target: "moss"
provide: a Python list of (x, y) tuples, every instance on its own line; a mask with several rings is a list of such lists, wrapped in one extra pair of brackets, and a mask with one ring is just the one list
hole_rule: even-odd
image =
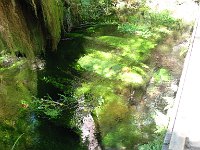
[[(41, 29), (45, 26), (50, 36), (52, 49), (56, 49), (58, 43), (60, 39), (61, 32), (61, 28), (63, 23), (63, 8), (64, 10), (63, 4), (61, 0), (45, 0), (41, 1), (31, 0), (27, 0), (23, 2), (10, 0), (2, 0), (0, 3), (0, 20), (1, 24), (0, 29), (0, 52), (4, 50), (7, 52), (14, 53), (19, 52), (30, 59), (34, 58), (34, 56), (40, 54), (45, 48), (45, 38), (48, 39), (50, 38), (46, 37), (45, 30)], [(41, 20), (44, 19), (44, 21)]]
[(144, 84), (144, 79), (142, 78), (146, 76), (146, 74), (144, 70), (138, 67), (130, 66), (120, 57), (116, 55), (111, 53), (108, 53), (97, 51), (80, 58), (78, 62), (82, 68), (87, 69), (85, 70), (90, 71), (96, 73), (101, 76), (105, 78), (111, 79), (115, 78), (114, 79), (120, 80), (127, 83), (132, 84), (135, 86), (140, 86)]
[(114, 48), (116, 52), (116, 48), (119, 52), (117, 53), (122, 57), (126, 57), (126, 59), (133, 61), (139, 62), (143, 62), (147, 60), (148, 59), (152, 49), (156, 46), (155, 41), (149, 40), (139, 37), (129, 37), (123, 38), (125, 37), (107, 36), (101, 36), (97, 38), (99, 42), (106, 44)]
[(134, 87), (139, 87), (144, 85), (148, 79), (147, 73), (149, 69), (143, 63), (147, 60), (150, 55), (151, 51), (156, 45), (154, 41), (149, 40), (139, 37), (127, 37), (107, 36), (100, 36), (96, 38), (92, 38), (88, 37), (85, 39), (90, 43), (95, 43), (93, 44), (86, 44), (85, 48), (88, 54), (82, 57), (78, 61), (79, 65), (86, 70), (97, 74), (104, 78), (118, 80), (130, 85)]
[[(0, 51), (4, 50), (12, 53), (19, 52), (30, 58), (33, 58), (37, 53), (43, 49), (44, 45), (44, 43), (39, 43), (39, 45), (36, 41), (37, 38), (42, 35), (42, 31), (38, 27), (36, 32), (31, 30), (35, 28), (30, 27), (27, 21), (26, 15), (28, 14), (24, 13), (24, 11), (19, 2), (14, 2), (10, 0), (3, 0), (1, 1), (0, 2), (0, 20), (1, 24), (0, 33), (0, 46), (1, 50)], [(35, 22), (32, 22), (33, 26), (37, 26)]]
[[(14, 68), (14, 67), (7, 70), (0, 70), (0, 95), (0, 103), (4, 105), (0, 106), (1, 110), (0, 111), (0, 122), (2, 118), (3, 117), (12, 119), (12, 116), (16, 113), (17, 113), (19, 109), (18, 106), (20, 106), (20, 101), (24, 99), (28, 101), (29, 100), (31, 99), (32, 94), (36, 94), (37, 86), (36, 84), (37, 82), (36, 78), (37, 80), (36, 72), (33, 71), (28, 69), (24, 69)], [(5, 104), (5, 108), (4, 106)]]
[(63, 4), (61, 0), (43, 0), (41, 1), (42, 11), (46, 28), (48, 29), (49, 33), (51, 36), (52, 44), (52, 48), (55, 49), (57, 48), (57, 45), (60, 39), (61, 32), (61, 28), (63, 24), (63, 14), (64, 8)]
[(134, 113), (127, 105), (124, 101), (119, 99), (115, 99), (115, 100), (109, 102), (101, 107), (101, 111), (98, 114), (100, 129), (103, 139), (102, 141), (105, 147), (108, 147), (105, 149), (114, 148), (118, 149), (122, 149), (125, 147), (128, 149), (132, 149), (133, 145), (138, 142), (138, 141), (141, 137), (141, 133), (140, 132), (137, 128), (135, 123), (135, 119), (131, 113)]

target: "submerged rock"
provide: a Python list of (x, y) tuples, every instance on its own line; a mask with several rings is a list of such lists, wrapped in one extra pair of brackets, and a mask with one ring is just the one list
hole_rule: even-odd
[(88, 143), (88, 149), (91, 150), (101, 150), (100, 145), (99, 147), (98, 141), (95, 135), (96, 133), (95, 123), (93, 117), (92, 118), (91, 114), (89, 114), (83, 118), (83, 123), (81, 128), (82, 132), (82, 139), (84, 143)]
[(86, 105), (84, 105), (84, 103), (85, 99), (83, 95), (78, 101), (78, 107), (76, 111), (77, 122), (78, 126), (82, 133), (81, 134), (81, 138), (83, 143), (87, 145), (88, 149), (89, 150), (101, 150), (101, 148), (98, 141), (96, 136), (97, 132), (95, 125), (94, 119), (93, 118), (89, 110), (88, 110)]

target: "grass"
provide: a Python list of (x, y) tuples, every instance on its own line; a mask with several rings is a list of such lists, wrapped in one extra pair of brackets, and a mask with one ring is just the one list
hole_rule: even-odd
[(11, 149), (12, 150), (14, 150), (16, 146), (17, 143), (20, 139), (25, 133), (22, 133), (16, 140)]

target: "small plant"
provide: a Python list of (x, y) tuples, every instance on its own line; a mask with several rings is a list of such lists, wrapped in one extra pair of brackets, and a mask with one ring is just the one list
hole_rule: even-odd
[(120, 32), (126, 33), (130, 33), (134, 34), (133, 33), (140, 36), (144, 38), (148, 38), (152, 36), (153, 36), (152, 30), (151, 32), (150, 30), (147, 26), (143, 25), (144, 26), (140, 25), (136, 25), (131, 23), (122, 23), (124, 24), (119, 24), (118, 29)]
[(14, 150), (16, 145), (19, 140), (25, 133), (22, 133), (16, 140), (14, 144), (11, 149), (12, 150)]
[(163, 11), (158, 13), (159, 12), (150, 12), (146, 13), (145, 19), (147, 19), (150, 24), (155, 27), (158, 26), (164, 26), (168, 28), (168, 29), (172, 29), (175, 30), (180, 28), (180, 24), (181, 20), (176, 19), (171, 16), (169, 11), (165, 11), (167, 10)]
[[(130, 15), (125, 22), (119, 22), (118, 25), (118, 30), (123, 33), (132, 34), (136, 34), (134, 35), (140, 36), (144, 38), (148, 38), (158, 36), (160, 35), (161, 36), (169, 35), (171, 32), (172, 31), (180, 29), (182, 24), (182, 21), (178, 19), (176, 19), (171, 16), (169, 11), (156, 12), (152, 11), (151, 12), (148, 8), (144, 9), (144, 10), (133, 15)], [(142, 11), (142, 15), (141, 13)]]
[(162, 149), (163, 141), (166, 131), (164, 130), (163, 130), (159, 133), (157, 133), (157, 136), (155, 136), (153, 141), (151, 141), (146, 144), (139, 146), (138, 150), (161, 150)]
[(34, 97), (34, 98), (31, 104), (30, 105), (34, 112), (35, 112), (39, 115), (43, 114), (43, 115), (48, 117), (52, 119), (55, 119), (59, 117), (61, 113), (62, 109), (61, 109), (64, 104), (55, 102), (50, 96), (47, 96), (45, 99), (41, 98), (41, 99)]
[(154, 75), (154, 78), (156, 82), (156, 83), (160, 83), (167, 82), (171, 79), (171, 76), (169, 71), (163, 68), (159, 69)]

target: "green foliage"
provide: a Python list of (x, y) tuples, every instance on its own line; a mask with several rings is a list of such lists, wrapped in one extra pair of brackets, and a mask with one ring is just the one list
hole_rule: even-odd
[(81, 84), (83, 85), (77, 89), (75, 94), (78, 96), (87, 95), (91, 95), (90, 97), (86, 97), (86, 101), (91, 103), (87, 103), (90, 105), (91, 104), (95, 106), (99, 106), (100, 105), (106, 101), (111, 101), (114, 99), (118, 99), (122, 96), (118, 95), (116, 95), (115, 90), (120, 89), (124, 87), (124, 88), (127, 87), (120, 82), (113, 82), (113, 80), (101, 78), (102, 77), (96, 76), (94, 74), (93, 78), (90, 74), (90, 77), (92, 77), (92, 79), (89, 79), (91, 80)]
[(28, 103), (28, 105), (32, 112), (34, 112), (37, 116), (42, 117), (44, 117), (55, 121), (59, 124), (61, 124), (70, 128), (77, 128), (76, 119), (74, 115), (74, 112), (77, 108), (77, 97), (73, 95), (63, 95), (59, 94), (59, 98), (58, 99), (54, 99), (52, 98), (48, 95), (43, 98), (39, 98), (33, 97), (33, 99), (32, 101)]
[(157, 83), (161, 83), (170, 81), (171, 77), (170, 72), (167, 70), (163, 68), (160, 69), (156, 72), (154, 74), (154, 78), (156, 82)]
[(48, 96), (44, 99), (42, 99), (34, 98), (31, 104), (30, 105), (31, 109), (39, 115), (43, 114), (52, 119), (55, 119), (59, 117), (62, 109), (61, 108), (63, 104), (62, 103), (58, 103), (54, 102), (50, 96)]
[(163, 145), (163, 141), (166, 131), (164, 130), (162, 131), (161, 132), (157, 134), (158, 135), (154, 137), (154, 139), (146, 144), (139, 146), (139, 148), (137, 149), (142, 150), (161, 150)]
[[(134, 31), (132, 35), (123, 34), (115, 32), (111, 36), (109, 32), (104, 32), (102, 37), (99, 32), (95, 37), (95, 28), (90, 29), (93, 35), (90, 37), (86, 37), (86, 41), (94, 44), (85, 44), (86, 54), (79, 59), (77, 66), (83, 68), (85, 71), (85, 80), (76, 91), (76, 95), (90, 95), (85, 105), (92, 105), (98, 120), (100, 133), (101, 133), (103, 145), (107, 148), (124, 149), (122, 148), (133, 149), (139, 143), (141, 143), (141, 138), (145, 142), (154, 135), (155, 124), (151, 115), (146, 118), (142, 117), (142, 113), (136, 113), (129, 104), (131, 94), (133, 90), (136, 91), (133, 97), (132, 101), (140, 100), (142, 96), (140, 89), (149, 81), (148, 73), (150, 72), (151, 68), (147, 66), (148, 59), (150, 58), (152, 50), (154, 49), (159, 39), (163, 39), (166, 35), (170, 34), (171, 30), (166, 27), (158, 26), (152, 29), (144, 24), (138, 29), (139, 25), (135, 27)], [(155, 76), (156, 80), (164, 82), (168, 81), (169, 78), (168, 71), (160, 69)], [(147, 31), (149, 31), (149, 38)], [(142, 126), (139, 125), (141, 122)]]
[(151, 30), (146, 26), (142, 26), (136, 25), (129, 23), (124, 23), (118, 26), (118, 30), (125, 33), (134, 33), (140, 35), (144, 38), (148, 38), (152, 36), (153, 36), (153, 34)]
[(170, 14), (170, 12), (166, 10), (165, 10), (161, 12), (146, 12), (145, 15), (144, 19), (152, 26), (154, 27), (158, 25), (160, 26), (164, 26), (168, 28), (169, 29), (179, 29), (180, 27), (180, 23), (181, 21), (172, 17)]
[(15, 145), (15, 149), (26, 149), (23, 141), (27, 141), (26, 142), (27, 145), (31, 145), (33, 141), (33, 126), (36, 125), (32, 122), (27, 122), (31, 120), (29, 120), (30, 115), (28, 110), (29, 104), (31, 100), (31, 96), (36, 93), (37, 86), (36, 83), (37, 83), (36, 72), (31, 70), (25, 67), (27, 67), (25, 63), (24, 63), (19, 66), (14, 67), (10, 67), (6, 69), (2, 70), (0, 70), (0, 104), (1, 102), (0, 109), (0, 149), (11, 149), (13, 145), (17, 139), (23, 133), (25, 133), (21, 138)]
[(11, 150), (14, 150), (16, 145), (19, 140), (24, 134), (23, 132), (16, 140), (14, 144), (13, 145)]
[[(148, 57), (151, 51), (156, 45), (154, 41), (145, 39), (140, 37), (124, 37), (106, 36), (102, 36), (98, 38), (99, 41), (109, 45), (115, 48), (114, 54), (115, 53), (116, 53), (122, 57), (123, 59), (124, 57), (124, 61), (126, 60), (132, 62), (143, 62), (148, 59)], [(119, 51), (116, 51), (117, 50)]]
[(59, 95), (60, 97), (58, 101), (53, 100), (49, 95), (42, 98), (41, 99), (34, 97), (34, 98), (32, 102), (30, 104), (31, 109), (39, 115), (45, 115), (50, 118), (53, 119), (58, 119), (61, 115), (62, 111), (67, 110), (68, 110), (70, 114), (71, 112), (69, 111), (73, 111), (76, 107), (77, 109), (77, 102), (76, 97), (71, 97), (63, 95)]
[(99, 45), (96, 50), (94, 45), (93, 44), (94, 48), (90, 49), (88, 49), (88, 54), (82, 57), (78, 60), (78, 64), (87, 71), (97, 74), (103, 78), (112, 79), (114, 83), (115, 81), (113, 80), (120, 81), (121, 81), (128, 85), (132, 85), (134, 87), (143, 86), (148, 78), (147, 74), (148, 68), (143, 62), (145, 62), (148, 58), (151, 51), (155, 46), (154, 42), (141, 38), (133, 37), (132, 38), (128, 37), (122, 38), (124, 37), (108, 36), (101, 36), (94, 40), (94, 41), (99, 43), (101, 45), (107, 45), (108, 49), (110, 46), (112, 50), (111, 50), (107, 52), (103, 52), (100, 48), (99, 50)]
[[(83, 80), (79, 88), (80, 80), (74, 80), (47, 76), (42, 80), (49, 83), (62, 90), (65, 95), (60, 95), (60, 99), (54, 100), (49, 96), (42, 98), (36, 98), (30, 103), (26, 100), (21, 101), (21, 104), (24, 108), (29, 107), (39, 116), (41, 115), (54, 120), (62, 118), (64, 113), (68, 112), (71, 126), (75, 126), (75, 122), (72, 118), (77, 107), (77, 99), (84, 96), (84, 108), (95, 113), (98, 120), (100, 133), (102, 137), (103, 144), (106, 148), (125, 149), (123, 148), (132, 149), (142, 139), (143, 135), (151, 130), (140, 126), (138, 122), (141, 118), (135, 116), (137, 112), (133, 110), (134, 106), (129, 105), (130, 99), (135, 103), (138, 95), (143, 96), (137, 93), (148, 81), (150, 77), (148, 75), (150, 69), (147, 65), (148, 60), (159, 39), (171, 33), (172, 29), (179, 29), (179, 22), (170, 16), (168, 12), (155, 13), (143, 8), (142, 12), (138, 12), (141, 14), (132, 14), (133, 11), (130, 11), (130, 15), (123, 20), (118, 22), (118, 30), (115, 34), (104, 32), (103, 36), (93, 37), (87, 37), (88, 42), (95, 44), (85, 46), (86, 50), (86, 54), (79, 59), (75, 68), (79, 71), (84, 71)], [(109, 0), (94, 1), (90, 0), (83, 0), (79, 1), (73, 0), (65, 1), (69, 7), (64, 10), (63, 5), (63, 1), (59, 0), (44, 0), (39, 3), (35, 3), (36, 1), (32, 0), (31, 4), (34, 10), (35, 16), (38, 16), (37, 9), (39, 4), (41, 4), (42, 12), (45, 25), (49, 32), (52, 44), (52, 48), (56, 49), (58, 43), (60, 38), (61, 29), (63, 22), (63, 12), (68, 13), (67, 17), (72, 16), (77, 16), (77, 18), (73, 17), (69, 18), (80, 20), (84, 23), (100, 19), (102, 14), (106, 16), (112, 15), (113, 11), (113, 5), (115, 1)], [(23, 91), (26, 95), (31, 94), (24, 85), (31, 81), (27, 77), (27, 81), (23, 81), (23, 77), (28, 74), (21, 73), (14, 78), (17, 86), (13, 87), (11, 83), (9, 86), (1, 85), (0, 92), (6, 95), (7, 90), (18, 91)], [(155, 73), (154, 77), (157, 82), (167, 82), (170, 78), (169, 72), (165, 69), (161, 69)], [(142, 146), (141, 149), (156, 149), (160, 148), (160, 140), (154, 140), (153, 142)], [(31, 32), (37, 45), (42, 45), (42, 39), (36, 27)], [(68, 34), (68, 36), (75, 38), (82, 38), (83, 34)], [(4, 48), (9, 38), (5, 40), (0, 40), (0, 48)], [(95, 27), (90, 27), (87, 32), (94, 35), (96, 31)], [(24, 35), (29, 32), (24, 32), (20, 37), (26, 39)], [(136, 91), (134, 98), (131, 98), (133, 91)], [(5, 136), (8, 142), (10, 134)], [(18, 43), (20, 39), (16, 39), (14, 43)], [(26, 96), (18, 96), (21, 98), (26, 99)], [(0, 63), (6, 59), (0, 58)], [(145, 122), (142, 126), (146, 126)], [(17, 47), (22, 49), (22, 46)], [(4, 87), (7, 87), (5, 91)], [(153, 124), (151, 127), (154, 128)]]
[[(3, 149), (22, 149), (26, 149), (28, 144), (30, 146), (34, 140), (33, 137), (33, 132), (32, 132), (34, 128), (33, 126), (35, 125), (34, 123), (31, 125), (26, 122), (25, 119), (20, 118), (22, 116), (18, 116), (19, 118), (16, 118), (16, 115), (20, 115), (17, 113), (15, 115), (8, 119), (8, 118), (3, 121), (4, 122), (0, 121), (0, 148)], [(27, 117), (25, 114), (23, 117)], [(24, 144), (24, 141), (26, 141), (26, 144)]]
[(98, 0), (100, 1), (94, 0), (67, 0), (69, 1), (65, 1), (68, 7), (65, 10), (65, 21), (68, 27), (70, 27), (68, 31), (74, 26), (82, 24), (95, 23), (93, 22), (100, 23), (105, 22), (109, 20), (110, 21), (114, 21), (113, 17), (114, 18), (116, 18), (115, 9), (116, 9), (114, 5), (116, 4), (116, 0)]
[[(139, 72), (137, 72), (128, 67), (125, 66), (127, 65), (119, 62), (121, 62), (120, 57), (115, 56), (110, 53), (100, 52), (97, 51), (84, 57), (80, 59), (79, 60), (78, 62), (81, 66), (82, 67), (88, 71), (90, 71), (98, 74), (102, 76), (103, 77), (111, 79), (113, 78), (119, 80), (136, 85), (136, 86), (141, 85), (142, 85), (144, 81), (142, 75), (139, 74)], [(146, 75), (142, 69), (141, 70), (141, 74)]]
[[(29, 69), (25, 68), (22, 69), (18, 66), (12, 67), (12, 66), (8, 68), (1, 68), (0, 71), (0, 94), (1, 92), (0, 98), (0, 102), (3, 103), (4, 103), (5, 100), (10, 105), (18, 105), (21, 100), (23, 99), (30, 100), (32, 95), (36, 93), (36, 72), (33, 71)], [(14, 110), (8, 110), (10, 109), (4, 111), (7, 112), (9, 114), (13, 111), (14, 113)], [(25, 67), (26, 65), (24, 62), (23, 65), (20, 67)], [(14, 99), (12, 98), (15, 97)], [(1, 113), (0, 115), (1, 117)]]
[(72, 80), (61, 78), (54, 78), (56, 77), (46, 76), (48, 77), (43, 77), (43, 79), (41, 79), (47, 83), (50, 83), (51, 84), (55, 87), (60, 89), (64, 91), (67, 91), (68, 85), (67, 87), (67, 83), (68, 83)]
[(74, 79), (70, 79), (57, 77), (58, 78), (49, 76), (48, 77), (44, 77), (42, 80), (49, 84), (50, 84), (59, 89), (65, 94), (63, 95), (68, 95), (73, 97), (74, 93), (74, 91), (79, 85), (80, 80), (79, 78), (75, 78), (75, 77), (74, 75)]
[(103, 106), (102, 105), (101, 110), (98, 114), (98, 116), (100, 123), (99, 121), (101, 128), (102, 126), (101, 130), (103, 133), (103, 135), (107, 135), (105, 133), (109, 132), (114, 126), (121, 122), (123, 122), (129, 120), (130, 115), (130, 112), (126, 104), (123, 100), (117, 99), (109, 102)]
[(145, 144), (139, 147), (139, 150), (161, 150), (162, 148), (163, 143), (163, 139), (156, 139), (152, 142), (147, 143), (149, 144)]
[(102, 0), (98, 1), (86, 0), (81, 0), (81, 12), (80, 14), (83, 21), (94, 21), (100, 19), (102, 16), (103, 15), (105, 16), (109, 14), (109, 13), (112, 8), (112, 4), (113, 4), (112, 0)]
[(144, 38), (152, 38), (159, 39), (161, 35), (162, 36), (165, 36), (171, 34), (171, 31), (174, 30), (178, 30), (181, 28), (181, 24), (182, 24), (181, 20), (176, 19), (171, 16), (169, 11), (155, 12), (146, 7), (141, 7), (137, 13), (133, 15), (129, 15), (129, 16), (125, 22), (119, 23), (118, 29), (120, 32), (138, 35)]

